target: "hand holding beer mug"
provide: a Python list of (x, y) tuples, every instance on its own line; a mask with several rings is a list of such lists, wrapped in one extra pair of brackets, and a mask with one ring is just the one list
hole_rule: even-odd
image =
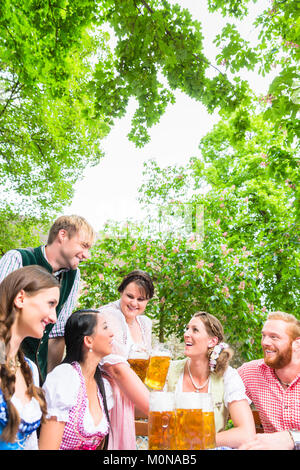
[(155, 390), (162, 390), (164, 386), (166, 379), (170, 363), (171, 357), (171, 353), (163, 344), (159, 344), (152, 350), (151, 354), (148, 368), (145, 381), (146, 385)]
[(202, 402), (203, 424), (203, 435), (204, 449), (211, 449), (216, 447), (216, 437), (215, 424), (212, 397), (210, 393), (202, 393)]
[(156, 391), (150, 393), (149, 408), (148, 430), (149, 442), (149, 450), (176, 450), (175, 429), (175, 401), (174, 394), (170, 392), (160, 392)]
[(143, 382), (145, 381), (146, 374), (149, 362), (149, 354), (145, 348), (144, 348), (140, 345), (135, 344), (131, 346), (127, 360), (130, 365), (130, 366)]
[(176, 450), (200, 450), (204, 449), (203, 430), (203, 418), (201, 393), (191, 392), (184, 392), (176, 394)]

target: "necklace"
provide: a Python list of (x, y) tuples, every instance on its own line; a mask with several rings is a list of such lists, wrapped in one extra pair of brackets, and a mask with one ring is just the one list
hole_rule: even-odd
[(283, 385), (287, 387), (288, 387), (291, 385), (291, 381), (290, 383), (286, 383), (281, 380), (277, 375), (278, 374), (275, 374), (279, 382)]
[(21, 365), (21, 364), (17, 356), (17, 354), (15, 357), (8, 360), (8, 367), (12, 373), (13, 372), (15, 375), (17, 370)]
[(204, 384), (200, 386), (196, 385), (192, 376), (190, 369), (189, 361), (188, 360), (187, 364), (189, 376), (193, 385), (196, 390), (196, 393), (200, 393), (200, 390), (204, 388), (207, 384), (209, 380), (209, 375), (208, 377)]

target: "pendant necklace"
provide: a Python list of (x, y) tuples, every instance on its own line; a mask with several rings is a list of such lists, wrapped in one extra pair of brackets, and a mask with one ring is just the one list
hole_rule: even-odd
[(209, 380), (209, 376), (207, 379), (204, 384), (200, 386), (196, 385), (192, 376), (190, 369), (189, 361), (188, 360), (187, 364), (189, 376), (194, 387), (196, 393), (200, 393), (200, 390), (204, 388), (207, 384)]

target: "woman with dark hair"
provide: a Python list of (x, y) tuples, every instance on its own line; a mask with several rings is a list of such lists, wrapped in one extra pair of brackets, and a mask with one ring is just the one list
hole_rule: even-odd
[(25, 357), (21, 349), (21, 343), (26, 336), (41, 339), (47, 324), (56, 322), (56, 307), (59, 301), (60, 285), (56, 278), (42, 267), (35, 265), (19, 268), (7, 276), (0, 285), (0, 450), (7, 449), (12, 450), (29, 449), (34, 450), (38, 449), (36, 430), (38, 429), (46, 413), (46, 403), (43, 391), (39, 387), (39, 375), (37, 367), (32, 361)]
[[(206, 312), (197, 312), (191, 319), (186, 327), (184, 335), (185, 348), (184, 352), (186, 359), (171, 362), (168, 373), (166, 391), (171, 391), (176, 393), (185, 392), (211, 393), (214, 406), (214, 410), (216, 434), (216, 445), (236, 448), (255, 436), (255, 426), (244, 385), (236, 369), (228, 365), (233, 355), (233, 351), (224, 341), (224, 334), (222, 325), (216, 317)], [(225, 430), (229, 414), (235, 427)]]
[(133, 345), (138, 345), (149, 352), (151, 345), (152, 322), (144, 313), (149, 300), (154, 296), (154, 289), (152, 279), (145, 271), (136, 270), (129, 273), (122, 281), (118, 289), (120, 293), (120, 299), (98, 309), (106, 314), (107, 320), (114, 334), (114, 343), (112, 353), (102, 359), (101, 364), (112, 379), (115, 405), (110, 414), (113, 434), (110, 439), (109, 449), (116, 450), (136, 450), (136, 442), (134, 416), (134, 406), (147, 414), (149, 407), (149, 392), (147, 388), (136, 374), (130, 367), (127, 361), (130, 349)]
[(66, 355), (62, 363), (49, 373), (43, 386), (46, 397), (48, 410), (46, 423), (42, 425), (39, 442), (39, 448), (45, 450), (94, 450), (98, 448), (107, 449), (109, 427), (109, 411), (113, 405), (112, 395), (109, 382), (103, 378), (98, 362), (106, 355), (111, 353), (113, 337), (113, 333), (109, 329), (104, 315), (97, 310), (88, 309), (75, 311), (68, 319), (65, 329)]

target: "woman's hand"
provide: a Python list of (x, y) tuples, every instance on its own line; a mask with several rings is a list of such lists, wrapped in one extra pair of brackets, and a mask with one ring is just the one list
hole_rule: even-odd
[(105, 364), (103, 368), (116, 382), (124, 394), (128, 399), (132, 401), (137, 408), (147, 414), (149, 410), (149, 392), (147, 388), (134, 371), (130, 367), (127, 363), (118, 363), (116, 364)]

